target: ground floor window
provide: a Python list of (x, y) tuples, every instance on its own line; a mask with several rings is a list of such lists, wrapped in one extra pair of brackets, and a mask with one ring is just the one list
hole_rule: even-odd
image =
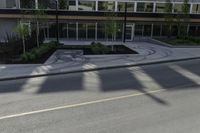
[(160, 36), (161, 34), (161, 25), (156, 24), (154, 25), (153, 26), (153, 36)]
[(96, 23), (90, 23), (88, 24), (87, 25), (87, 39), (93, 39), (94, 40), (96, 36)]
[[(102, 22), (60, 22), (59, 25), (59, 38), (63, 39), (76, 40), (110, 40), (114, 38), (114, 40), (122, 41), (124, 33), (123, 32), (123, 23), (117, 23), (116, 30), (114, 34), (114, 36), (108, 35), (106, 33), (106, 23)], [(132, 41), (136, 37), (151, 37), (168, 36), (169, 34), (169, 26), (167, 24), (149, 23), (144, 23), (140, 22), (142, 23), (127, 23), (126, 27), (127, 31), (126, 34), (126, 38), (128, 41)], [(50, 22), (45, 25), (44, 35), (48, 38), (56, 38), (56, 35), (57, 27), (55, 22)], [(187, 34), (190, 36), (200, 36), (200, 26), (198, 25), (194, 25), (190, 24), (187, 30)], [(173, 36), (177, 36), (178, 34), (178, 26), (174, 24), (170, 26), (171, 27), (171, 31), (170, 35)]]
[(143, 36), (144, 25), (138, 24), (136, 24), (135, 27), (135, 36)]

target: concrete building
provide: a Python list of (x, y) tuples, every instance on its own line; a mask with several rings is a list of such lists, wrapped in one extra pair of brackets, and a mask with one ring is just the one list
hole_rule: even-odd
[[(114, 36), (114, 40), (122, 40), (124, 35), (123, 33), (124, 15), (124, 5), (127, 1), (127, 13), (126, 36), (126, 41), (133, 41), (137, 38), (145, 37), (158, 37), (167, 36), (167, 26), (165, 20), (165, 0), (98, 0), (59, 0), (60, 2), (58, 14), (59, 14), (59, 38), (66, 40), (104, 40), (111, 39), (111, 36), (107, 36), (105, 32), (105, 22), (108, 18), (107, 14), (114, 14), (116, 15), (112, 18), (120, 24), (115, 35)], [(55, 0), (0, 0), (0, 40), (3, 41), (5, 40), (6, 34), (15, 34), (15, 28), (17, 23), (21, 22), (31, 27), (31, 23), (32, 11), (36, 9), (45, 9), (47, 16), (48, 20), (42, 28), (46, 39), (56, 39), (56, 23), (55, 25), (56, 7)], [(189, 3), (190, 22), (187, 26), (187, 34), (191, 36), (200, 36), (200, 0), (190, 0)], [(177, 14), (182, 8), (183, 0), (172, 0), (173, 7), (172, 14), (175, 18)], [(173, 23), (172, 28), (172, 35), (177, 35), (177, 25)], [(28, 12), (28, 13), (24, 15), (24, 12)]]

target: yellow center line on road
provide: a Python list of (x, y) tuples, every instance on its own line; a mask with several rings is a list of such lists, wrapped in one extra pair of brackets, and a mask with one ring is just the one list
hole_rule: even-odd
[(165, 90), (163, 89), (157, 89), (159, 90), (148, 91), (144, 93), (136, 93), (128, 95), (118, 96), (119, 97), (114, 97), (103, 99), (97, 100), (86, 102), (76, 104), (61, 106), (56, 107), (52, 108), (45, 109), (39, 110), (28, 112), (21, 113), (10, 115), (5, 116), (1, 116), (0, 119), (1, 120), (12, 118), (20, 117), (30, 115), (42, 113), (54, 111), (59, 110), (71, 108), (78, 107), (86, 105), (96, 104), (97, 103), (101, 103), (105, 102), (118, 100), (132, 97), (144, 95), (149, 94), (160, 92)]

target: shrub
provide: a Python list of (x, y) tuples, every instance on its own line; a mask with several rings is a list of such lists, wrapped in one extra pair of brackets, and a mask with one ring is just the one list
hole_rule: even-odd
[(28, 62), (29, 60), (29, 53), (26, 53), (21, 55), (21, 60), (25, 62)]
[(99, 43), (92, 42), (91, 45), (91, 49), (93, 53), (98, 54), (105, 54), (110, 52), (110, 48), (109, 48), (106, 46), (98, 42)]
[(55, 49), (57, 48), (57, 44), (56, 43), (52, 43), (52, 42), (50, 43), (41, 45), (39, 48), (35, 48), (30, 51), (31, 52), (26, 52), (26, 53), (21, 55), (21, 60), (24, 62), (29, 62), (34, 61), (41, 58), (42, 57), (50, 51)]

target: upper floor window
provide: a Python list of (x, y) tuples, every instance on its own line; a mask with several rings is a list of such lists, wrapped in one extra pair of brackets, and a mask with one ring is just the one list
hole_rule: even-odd
[(21, 0), (20, 3), (20, 7), (23, 8), (34, 9), (35, 7), (35, 0)]
[(193, 4), (192, 13), (196, 13), (200, 14), (200, 4)]
[(74, 0), (68, 0), (67, 3), (67, 9), (73, 11), (77, 10), (76, 9), (76, 1)]
[(0, 0), (0, 8), (16, 8), (16, 1), (14, 0)]
[(56, 0), (38, 0), (38, 7), (41, 9), (56, 9)]
[(148, 3), (138, 2), (137, 5), (137, 12), (153, 12), (153, 3)]
[(94, 11), (96, 8), (96, 2), (94, 1), (81, 1), (79, 0), (78, 9), (79, 10), (90, 11)]
[(164, 13), (165, 11), (165, 3), (156, 3), (156, 12), (160, 13)]
[(177, 13), (182, 12), (182, 4), (174, 4), (174, 12)]
[(99, 1), (98, 4), (98, 10), (101, 11), (114, 11), (115, 7), (115, 3), (112, 1)]
[[(127, 2), (127, 11), (130, 12), (134, 12), (134, 3), (132, 2)], [(122, 12), (125, 11), (125, 2), (118, 2), (118, 11)]]
[[(182, 3), (180, 4), (174, 4), (174, 12), (176, 13), (180, 13), (184, 11), (184, 10), (184, 6), (183, 8), (184, 4)], [(187, 8), (186, 6), (187, 10), (186, 8), (185, 10), (188, 11), (189, 14), (190, 8), (190, 4), (187, 4)]]

